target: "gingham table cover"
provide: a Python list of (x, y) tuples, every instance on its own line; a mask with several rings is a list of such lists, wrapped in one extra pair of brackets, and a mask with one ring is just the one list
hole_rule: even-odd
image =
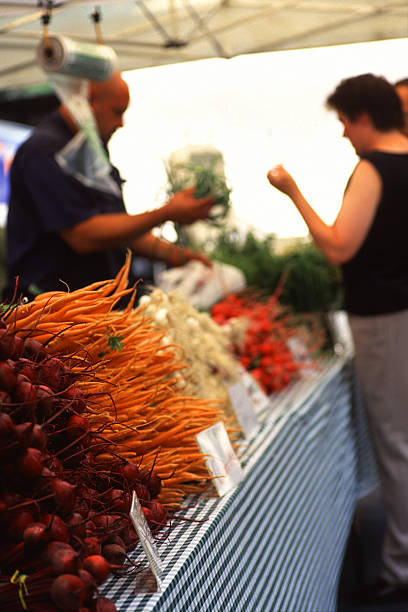
[[(101, 594), (112, 598), (120, 612), (131, 611), (232, 611), (328, 612), (336, 609), (336, 594), (340, 570), (356, 499), (376, 484), (376, 474), (359, 401), (355, 402), (355, 382), (350, 359), (332, 358), (290, 389), (274, 397), (260, 416), (263, 423), (254, 437), (240, 449), (239, 456), (246, 476), (243, 482), (221, 498), (201, 498), (190, 500), (191, 506), (183, 515), (198, 522), (181, 521), (174, 524), (166, 540), (157, 544), (163, 565), (162, 592), (151, 595), (135, 594), (133, 577), (112, 577), (101, 587)], [(132, 559), (145, 560), (139, 549), (132, 555)]]

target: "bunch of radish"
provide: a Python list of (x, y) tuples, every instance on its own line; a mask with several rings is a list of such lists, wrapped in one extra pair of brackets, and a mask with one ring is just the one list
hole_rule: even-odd
[(280, 305), (276, 294), (263, 301), (247, 294), (232, 293), (212, 307), (211, 314), (215, 322), (221, 325), (226, 325), (232, 319), (244, 319), (248, 322), (242, 342), (231, 347), (241, 364), (257, 381), (267, 395), (286, 388), (293, 379), (298, 378), (300, 370), (306, 365), (297, 360), (291, 351), (289, 339), (296, 336), (296, 329), (289, 325), (290, 318)]
[(143, 471), (134, 463), (125, 461), (112, 452), (109, 465), (95, 462), (93, 450), (110, 452), (101, 432), (91, 430), (87, 416), (89, 410), (88, 399), (75, 383), (87, 371), (72, 367), (74, 357), (51, 356), (44, 345), (26, 336), (15, 334), (2, 318), (0, 324), (0, 459), (3, 467), (0, 473), (0, 525), (3, 535), (0, 545), (0, 603), (3, 612), (25, 609), (44, 612), (55, 610), (86, 612), (110, 612), (116, 609), (112, 601), (98, 595), (98, 586), (113, 572), (136, 571), (127, 553), (135, 548), (138, 539), (129, 516), (132, 491), (136, 491), (146, 517), (153, 532), (163, 528), (168, 520), (168, 513), (157, 498), (161, 489), (161, 480), (153, 470)]

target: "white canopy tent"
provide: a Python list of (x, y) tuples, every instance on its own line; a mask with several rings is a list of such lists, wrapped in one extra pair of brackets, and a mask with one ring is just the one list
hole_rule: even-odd
[(120, 69), (127, 70), (213, 57), (230, 58), (241, 54), (400, 38), (408, 36), (408, 0), (133, 0), (93, 1), (75, 0), (0, 0), (0, 90), (25, 87), (44, 82), (45, 77), (36, 60), (36, 49), (44, 34), (43, 16), (49, 14), (48, 34), (64, 34), (78, 40), (94, 42), (98, 39), (113, 47), (118, 54)]

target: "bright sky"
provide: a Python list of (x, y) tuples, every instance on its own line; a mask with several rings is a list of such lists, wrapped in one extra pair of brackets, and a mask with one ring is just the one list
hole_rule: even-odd
[(340, 205), (344, 187), (357, 159), (349, 142), (341, 137), (341, 126), (334, 113), (325, 109), (324, 101), (341, 79), (367, 72), (384, 76), (392, 82), (407, 76), (408, 38), (395, 40), (241, 56), (230, 60), (212, 59), (132, 71), (125, 73), (131, 94), (131, 103), (125, 117), (125, 126), (114, 135), (110, 147), (112, 159), (126, 180), (125, 195), (128, 212), (141, 212), (161, 204), (165, 200), (166, 178), (163, 162), (171, 152), (190, 144), (216, 146), (224, 155), (226, 176), (232, 191), (233, 212), (242, 226), (283, 237), (307, 235), (307, 229), (293, 205), (286, 197), (270, 186), (266, 179), (268, 168), (282, 162), (294, 176), (304, 194), (327, 223), (333, 221)]

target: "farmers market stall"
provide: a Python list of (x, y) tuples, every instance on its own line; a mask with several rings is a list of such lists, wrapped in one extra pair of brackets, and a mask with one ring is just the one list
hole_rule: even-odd
[[(127, 287), (130, 256), (116, 277), (73, 292), (50, 292), (7, 309), (2, 324), (2, 450), (4, 461), (1, 516), (6, 536), (0, 551), (2, 570), (0, 601), (4, 612), (16, 610), (25, 583), (24, 603), (31, 612), (53, 612), (57, 610), (212, 610), (331, 610), (335, 607), (338, 578), (356, 499), (377, 483), (351, 360), (352, 346), (341, 324), (343, 312), (334, 313), (331, 331), (333, 350), (314, 352), (323, 345), (319, 327), (298, 324), (279, 304), (277, 292), (261, 303), (249, 295), (229, 295), (222, 308), (212, 312), (225, 323), (221, 326), (206, 313), (197, 311), (179, 296), (155, 290), (135, 309), (136, 287)], [(113, 308), (125, 295), (131, 299), (124, 310)]]
[[(356, 499), (376, 484), (376, 473), (366, 435), (365, 424), (349, 356), (332, 357), (287, 390), (276, 394), (259, 412), (261, 425), (257, 433), (238, 452), (245, 476), (242, 483), (220, 498), (202, 496), (192, 499), (181, 520), (175, 521), (166, 539), (157, 545), (163, 566), (162, 590), (153, 594), (135, 593), (134, 577), (110, 577), (101, 592), (114, 600), (119, 611), (166, 610), (285, 610), (335, 610), (339, 575)], [(138, 560), (145, 559), (139, 550)]]

